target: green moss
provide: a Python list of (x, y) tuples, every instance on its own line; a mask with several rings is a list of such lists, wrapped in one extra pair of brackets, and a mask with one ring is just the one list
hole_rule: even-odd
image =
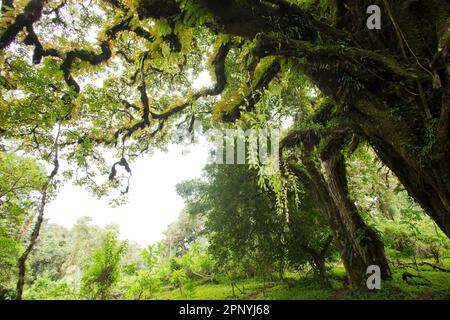
[[(255, 300), (395, 300), (408, 300), (412, 299), (425, 300), (450, 299), (450, 273), (443, 272), (424, 267), (419, 271), (409, 268), (395, 269), (392, 280), (382, 283), (382, 290), (368, 291), (350, 291), (345, 284), (345, 271), (342, 265), (335, 265), (330, 272), (329, 277), (331, 288), (322, 288), (317, 278), (310, 274), (301, 276), (297, 274), (288, 274), (285, 281), (279, 281), (267, 282), (265, 289), (262, 281), (254, 279), (243, 281), (238, 284), (243, 292), (235, 290), (236, 296), (233, 296), (231, 286), (223, 283), (214, 284), (210, 283), (196, 284), (189, 294), (182, 293), (177, 289), (167, 289), (158, 294), (157, 299), (182, 300), (188, 299), (193, 300), (222, 300), (246, 299)], [(426, 279), (412, 279), (409, 284), (402, 280), (403, 272), (409, 272), (413, 274), (422, 276)], [(448, 268), (450, 264), (450, 260), (446, 260), (443, 265)]]

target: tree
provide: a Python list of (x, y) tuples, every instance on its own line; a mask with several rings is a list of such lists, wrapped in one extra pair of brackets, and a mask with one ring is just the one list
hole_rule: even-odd
[(103, 241), (104, 231), (100, 227), (89, 224), (93, 219), (89, 216), (85, 216), (78, 218), (75, 224), (71, 230), (70, 238), (69, 253), (64, 265), (65, 270), (71, 266), (75, 266), (80, 270), (84, 270), (90, 264), (92, 255), (101, 245)]
[[(285, 74), (305, 75), (329, 100), (326, 108), (315, 109), (313, 114), (321, 120), (308, 124), (318, 143), (343, 147), (351, 135), (368, 141), (382, 161), (393, 171), (409, 193), (422, 207), (446, 235), (450, 238), (450, 135), (449, 26), (450, 6), (447, 0), (418, 1), (400, 0), (287, 1), (283, 0), (144, 0), (132, 3), (120, 0), (95, 1), (98, 10), (88, 10), (75, 1), (59, 5), (51, 1), (31, 0), (25, 3), (2, 2), (1, 34), (2, 96), (0, 120), (0, 132), (4, 139), (24, 140), (27, 150), (36, 150), (61, 118), (69, 129), (64, 133), (61, 145), (66, 147), (66, 157), (85, 172), (77, 178), (100, 196), (109, 187), (118, 187), (120, 181), (126, 183), (130, 168), (127, 160), (166, 144), (174, 130), (192, 129), (193, 120), (198, 119), (207, 122), (239, 122), (245, 113), (257, 113), (268, 92), (274, 91)], [(357, 212), (345, 192), (345, 185), (341, 149), (324, 160), (331, 174), (337, 168), (339, 175), (325, 177), (332, 195), (341, 203), (340, 212)], [(366, 25), (368, 6), (376, 4), (381, 8), (383, 26), (382, 30), (369, 30)], [(214, 79), (212, 87), (193, 89), (192, 81), (206, 63)], [(118, 162), (109, 167), (99, 151), (100, 146), (118, 149)], [(95, 166), (110, 178), (99, 187), (92, 177), (96, 171)], [(94, 44), (87, 40), (87, 31), (98, 25), (103, 26)], [(384, 262), (378, 249), (372, 250), (370, 262)], [(304, 106), (296, 105), (297, 114), (303, 114)], [(24, 139), (23, 132), (34, 136), (38, 139)], [(95, 85), (94, 79), (103, 79), (103, 85)], [(55, 37), (54, 30), (61, 30), (61, 37)], [(64, 22), (69, 15), (75, 24)], [(20, 89), (22, 96), (10, 94)], [(18, 50), (10, 50), (13, 42)]]
[[(85, 292), (81, 293), (83, 286), (83, 276), (93, 269), (92, 265), (97, 261), (93, 259), (95, 253), (102, 250), (106, 238), (111, 238), (110, 233), (116, 237), (119, 231), (118, 226), (114, 224), (108, 225), (103, 228), (90, 224), (91, 218), (87, 216), (78, 219), (71, 229), (44, 221), (39, 238), (27, 264), (30, 270), (30, 274), (27, 278), (27, 289), (24, 296), (25, 299), (49, 299), (86, 298)], [(150, 279), (144, 270), (144, 260), (138, 255), (143, 251), (140, 246), (132, 242), (127, 242), (126, 250), (121, 256), (117, 281), (112, 287), (110, 295), (116, 297), (123, 294), (127, 297), (139, 295), (139, 282), (146, 285), (143, 293), (146, 297)]]
[[(265, 279), (272, 271), (276, 270), (276, 265), (281, 264), (285, 254), (285, 249), (283, 243), (284, 226), (283, 217), (277, 216), (273, 198), (269, 197), (258, 187), (256, 172), (250, 170), (244, 166), (218, 166), (210, 165), (206, 170), (209, 182), (206, 189), (202, 183), (189, 183), (193, 188), (190, 194), (196, 196), (196, 206), (193, 197), (187, 197), (188, 207), (192, 214), (202, 215), (206, 216), (205, 232), (210, 243), (210, 250), (218, 260), (218, 264), (225, 266), (229, 258), (234, 257), (243, 264), (247, 263), (244, 268), (247, 272), (245, 276), (258, 275)], [(184, 186), (190, 182), (179, 185), (179, 189)]]
[(203, 233), (209, 244), (209, 250), (214, 258), (218, 272), (228, 278), (234, 291), (238, 280), (248, 277), (258, 276), (265, 280), (271, 279), (275, 271), (282, 279), (286, 269), (311, 263), (319, 273), (322, 284), (327, 286), (325, 261), (331, 256), (329, 248), (331, 244), (332, 238), (324, 220), (309, 198), (303, 192), (297, 200), (293, 194), (290, 196), (289, 217), (277, 211), (276, 195), (270, 190), (263, 191), (258, 185), (258, 176), (257, 171), (246, 166), (230, 166), (210, 165), (205, 168), (206, 180), (188, 180), (177, 185), (177, 189), (185, 200), (187, 213), (205, 218), (205, 228)]
[(308, 192), (303, 192), (297, 204), (293, 200), (290, 206), (289, 222), (288, 224), (289, 232), (286, 232), (287, 254), (288, 267), (300, 267), (308, 262), (312, 265), (319, 277), (320, 284), (325, 288), (329, 288), (330, 284), (328, 277), (327, 263), (335, 259), (335, 251), (333, 242), (334, 238), (324, 216), (309, 196)]
[(163, 244), (168, 248), (169, 252), (169, 256), (175, 255), (176, 256), (183, 256), (189, 249), (190, 245), (197, 241), (201, 239), (202, 232), (204, 228), (204, 222), (201, 216), (192, 215), (183, 210), (180, 214), (177, 220), (168, 226), (164, 234)]
[(390, 220), (394, 220), (399, 215), (403, 205), (407, 202), (409, 197), (401, 184), (395, 176), (376, 156), (373, 150), (367, 144), (362, 143), (347, 161), (348, 174), (349, 178), (349, 189), (351, 194), (354, 199), (358, 199), (359, 206), (364, 213), (375, 220), (379, 220), (383, 218)]
[(36, 202), (36, 197), (45, 179), (44, 168), (31, 158), (19, 156), (15, 154), (0, 152), (0, 262), (1, 268), (0, 279), (1, 291), (12, 291), (12, 282), (16, 279), (17, 267), (17, 261), (22, 250), (22, 241), (26, 235), (33, 220), (34, 214), (34, 206)]
[(371, 265), (376, 265), (380, 267), (383, 279), (390, 279), (391, 272), (384, 251), (383, 244), (374, 230), (367, 225), (361, 217), (356, 206), (349, 196), (345, 171), (345, 163), (341, 154), (336, 157), (329, 160), (325, 163), (326, 176), (324, 176), (313, 161), (306, 156), (303, 161), (304, 169), (292, 168), (296, 175), (301, 179), (309, 193), (319, 207), (332, 230), (335, 237), (336, 244), (339, 250), (352, 288), (359, 288), (364, 287), (367, 268)]
[(380, 267), (382, 279), (386, 280), (390, 278), (391, 272), (385, 254), (383, 244), (376, 232), (364, 220), (356, 204), (349, 191), (346, 158), (353, 154), (361, 142), (358, 137), (347, 132), (336, 129), (331, 129), (335, 134), (328, 136), (323, 136), (313, 128), (324, 124), (324, 119), (332, 105), (329, 100), (317, 94), (313, 99), (306, 94), (305, 112), (297, 117), (297, 123), (293, 123), (293, 130), (281, 141), (280, 150), (284, 155), (288, 168), (284, 169), (286, 175), (294, 174), (322, 214), (333, 232), (334, 237), (348, 276), (350, 287), (355, 288), (366, 288), (366, 269), (373, 264)]
[(92, 258), (92, 262), (89, 268), (85, 272), (82, 279), (82, 293), (92, 299), (106, 300), (111, 298), (111, 290), (118, 280), (120, 268), (119, 268), (121, 259), (126, 252), (127, 247), (127, 243), (120, 243), (117, 238), (117, 234), (111, 231), (105, 234), (103, 241), (102, 247), (96, 250)]
[(30, 264), (30, 268), (35, 278), (45, 274), (52, 280), (54, 281), (62, 279), (65, 275), (65, 262), (67, 261), (70, 251), (70, 232), (68, 229), (58, 225), (48, 223), (48, 221), (45, 221), (41, 230), (39, 239), (33, 252), (31, 255)]

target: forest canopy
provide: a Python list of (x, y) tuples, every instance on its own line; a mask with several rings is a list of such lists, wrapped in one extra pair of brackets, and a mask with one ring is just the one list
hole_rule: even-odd
[[(215, 279), (216, 273), (230, 280), (234, 296), (237, 280), (259, 277), (265, 281), (277, 273), (282, 280), (286, 271), (310, 264), (318, 275), (322, 286), (330, 286), (326, 263), (341, 263), (350, 289), (366, 288), (368, 266), (378, 266), (383, 280), (395, 282), (397, 269), (405, 265), (404, 258), (412, 258), (415, 267), (420, 266), (417, 257), (435, 260), (422, 262), (434, 270), (449, 272), (442, 262), (450, 232), (450, 3), (446, 0), (160, 0), (5, 0), (1, 1), (0, 34), (0, 224), (2, 280), (18, 300), (22, 298), (30, 261), (39, 243), (40, 232), (45, 223), (45, 208), (63, 182), (70, 181), (101, 197), (110, 196), (114, 204), (121, 204), (132, 186), (133, 160), (187, 139), (194, 139), (196, 122), (205, 128), (254, 130), (279, 129), (282, 135), (279, 144), (280, 170), (271, 175), (263, 175), (264, 165), (206, 167), (206, 179), (182, 183), (177, 189), (186, 202), (185, 214), (196, 216), (202, 223), (192, 227), (192, 239), (168, 250), (159, 248), (159, 253), (147, 252), (147, 266), (138, 272), (152, 288), (163, 282), (182, 290), (190, 287), (189, 278)], [(115, 298), (111, 288), (119, 282), (123, 270), (119, 266), (127, 247), (109, 232), (85, 269), (79, 293), (91, 299)], [(380, 7), (381, 29), (367, 28), (368, 6)], [(211, 76), (211, 84), (199, 88), (194, 81), (206, 72)], [(167, 264), (173, 272), (153, 278), (155, 270), (167, 270)], [(397, 222), (407, 225), (407, 235), (400, 232)], [(405, 271), (401, 281), (406, 282), (415, 275)], [(214, 262), (224, 267), (215, 270)]]

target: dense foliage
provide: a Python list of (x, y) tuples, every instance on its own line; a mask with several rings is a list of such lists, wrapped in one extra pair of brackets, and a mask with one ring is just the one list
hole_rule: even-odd
[[(292, 197), (289, 218), (276, 214), (276, 196), (269, 191), (262, 191), (258, 184), (258, 172), (246, 166), (207, 165), (203, 179), (185, 181), (177, 185), (177, 190), (187, 204), (177, 221), (169, 226), (162, 241), (145, 249), (131, 242), (118, 240), (118, 226), (110, 225), (103, 229), (92, 224), (89, 217), (80, 218), (71, 229), (45, 223), (38, 242), (30, 260), (30, 272), (24, 297), (28, 299), (121, 299), (210, 298), (211, 291), (219, 298), (234, 298), (258, 295), (275, 298), (280, 294), (302, 297), (308, 290), (319, 298), (331, 298), (344, 282), (339, 276), (341, 262), (332, 241), (331, 231), (324, 221), (323, 217), (304, 191), (300, 192), (297, 202)], [(389, 298), (398, 298), (411, 293), (408, 287), (417, 288), (417, 294), (432, 288), (430, 282), (423, 286), (424, 281), (448, 281), (438, 276), (447, 272), (450, 243), (446, 237), (411, 199), (403, 189), (396, 178), (377, 162), (370, 161), (374, 152), (362, 146), (349, 161), (351, 193), (361, 202), (361, 213), (365, 220), (380, 233), (389, 262), (400, 280), (393, 282)], [(405, 274), (426, 275), (424, 280), (405, 282), (402, 278)], [(435, 297), (446, 297), (447, 290), (433, 282)], [(10, 289), (3, 292), (5, 298), (13, 291), (14, 283), (9, 281)], [(313, 288), (306, 278), (318, 284)], [(274, 289), (281, 285), (284, 291), (280, 292)], [(306, 291), (288, 291), (298, 287)]]
[[(339, 266), (345, 270), (345, 283), (351, 290), (366, 289), (367, 266), (378, 265), (383, 281), (395, 281), (401, 268), (430, 268), (445, 274), (450, 224), (450, 3), (446, 0), (328, 0), (2, 0), (0, 14), (0, 296), (9, 298), (74, 297), (97, 299), (123, 298), (152, 298), (169, 288), (179, 290), (181, 296), (190, 297), (199, 282), (230, 283), (233, 295), (246, 291), (236, 283), (253, 279), (264, 282), (286, 278), (286, 273), (315, 271), (323, 287), (334, 286), (327, 269)], [(179, 220), (170, 226), (162, 243), (146, 248), (139, 258), (126, 258), (127, 245), (118, 240), (117, 231), (94, 232), (88, 221), (80, 221), (71, 231), (45, 224), (45, 209), (64, 181), (83, 186), (97, 197), (108, 197), (114, 206), (124, 202), (132, 184), (133, 160), (176, 143), (195, 141), (195, 123), (201, 123), (205, 129), (279, 130), (282, 135), (278, 151), (280, 170), (266, 176), (268, 166), (260, 163), (249, 166), (207, 166), (204, 179), (185, 182), (177, 187), (187, 205)], [(376, 4), (381, 9), (382, 29), (367, 28), (367, 6)], [(421, 276), (405, 270), (401, 280), (407, 284)], [(199, 77), (209, 74), (211, 83), (197, 85)]]

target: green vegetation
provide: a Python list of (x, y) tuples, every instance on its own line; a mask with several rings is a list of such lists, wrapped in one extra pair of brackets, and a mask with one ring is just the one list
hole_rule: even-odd
[[(391, 279), (382, 282), (381, 290), (370, 291), (364, 288), (351, 288), (331, 232), (306, 192), (300, 191), (297, 205), (290, 208), (289, 217), (276, 215), (276, 195), (259, 187), (257, 171), (246, 166), (207, 165), (203, 179), (185, 181), (177, 184), (177, 191), (187, 204), (176, 222), (169, 225), (161, 242), (143, 249), (136, 244), (118, 239), (119, 228), (114, 224), (103, 229), (91, 224), (89, 217), (83, 217), (70, 229), (44, 222), (40, 237), (29, 261), (30, 272), (24, 293), (25, 299), (294, 299), (448, 299), (450, 283), (450, 242), (445, 236), (409, 197), (392, 174), (382, 167), (376, 170), (379, 163), (367, 161), (372, 153), (371, 149), (362, 148), (349, 160), (350, 184), (356, 187), (351, 193), (362, 192), (361, 215), (380, 234), (392, 274)], [(10, 281), (10, 289), (4, 291), (3, 298), (12, 294), (14, 281)], [(3, 278), (14, 278), (14, 273), (2, 273)], [(351, 170), (351, 166), (359, 166), (360, 170)]]
[[(2, 0), (0, 10), (0, 295), (1, 299), (101, 299), (224, 298), (249, 299), (268, 298), (299, 299), (449, 299), (450, 179), (450, 2), (446, 0), (421, 1), (405, 0), (96, 0)], [(207, 165), (201, 179), (180, 182), (176, 190), (186, 203), (180, 218), (168, 227), (164, 240), (145, 248), (120, 240), (118, 227), (93, 227), (85, 217), (69, 230), (46, 222), (46, 205), (70, 182), (117, 206), (126, 201), (133, 181), (133, 161), (174, 144), (195, 142), (197, 122), (219, 134), (231, 130), (280, 133), (279, 143), (258, 141), (260, 148), (275, 149), (267, 160), (244, 165)], [(382, 29), (367, 29), (367, 6), (375, 3), (381, 8)], [(378, 265), (383, 290), (368, 291), (367, 268)], [(245, 154), (231, 154), (243, 161), (256, 157), (251, 150)], [(197, 86), (198, 79), (209, 73), (212, 82)], [(247, 135), (242, 144), (248, 147), (254, 142)]]

